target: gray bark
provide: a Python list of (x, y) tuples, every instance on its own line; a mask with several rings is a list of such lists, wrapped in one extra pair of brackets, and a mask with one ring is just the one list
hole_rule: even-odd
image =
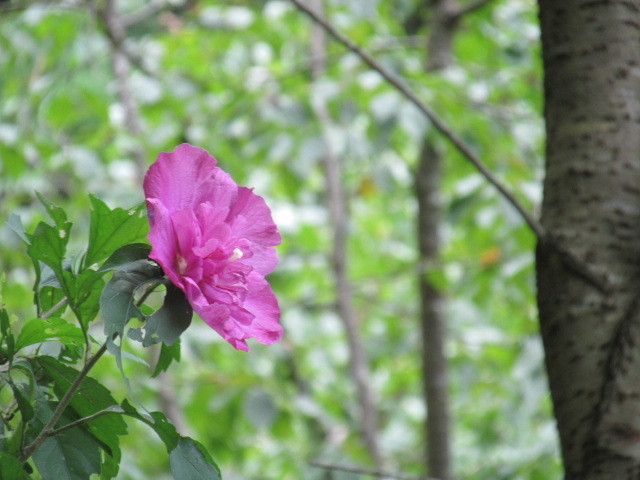
[[(339, 159), (333, 150), (328, 138), (322, 160), (325, 173), (327, 200), (333, 233), (333, 240), (331, 256), (331, 262), (336, 294), (336, 309), (345, 329), (349, 351), (350, 369), (356, 388), (359, 422), (364, 443), (378, 471), (384, 468), (384, 462), (378, 440), (379, 424), (375, 395), (371, 385), (369, 366), (360, 330), (358, 317), (352, 301), (352, 286), (348, 276), (348, 227), (349, 221), (347, 200), (344, 192), (342, 171)], [(324, 30), (314, 23), (311, 34), (312, 78), (316, 79), (326, 72), (326, 44)], [(325, 131), (331, 126), (331, 119), (328, 111), (323, 104), (314, 105), (314, 111), (320, 124)], [(323, 0), (310, 0), (309, 4), (316, 12), (323, 14)]]
[(545, 116), (547, 133), (546, 172), (541, 221), (544, 229), (597, 272), (606, 272), (610, 289), (598, 289), (568, 268), (560, 253), (540, 242), (537, 253), (538, 303), (545, 358), (567, 480), (640, 479), (640, 315), (638, 288), (640, 284), (640, 1), (539, 0), (545, 76)]

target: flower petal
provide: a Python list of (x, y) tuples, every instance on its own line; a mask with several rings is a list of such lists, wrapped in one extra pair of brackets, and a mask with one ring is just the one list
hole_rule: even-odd
[(144, 189), (146, 198), (156, 198), (170, 211), (176, 211), (208, 202), (214, 203), (219, 201), (219, 195), (228, 195), (228, 189), (219, 189), (220, 185), (235, 186), (234, 182), (227, 173), (216, 167), (217, 160), (205, 150), (188, 144), (181, 144), (171, 153), (164, 152), (159, 155), (157, 161), (149, 168), (144, 181)]

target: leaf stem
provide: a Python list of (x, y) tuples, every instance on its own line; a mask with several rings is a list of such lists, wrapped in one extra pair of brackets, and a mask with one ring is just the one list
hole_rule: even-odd
[(41, 314), (39, 318), (43, 320), (47, 319), (51, 316), (58, 310), (64, 306), (68, 303), (68, 297), (65, 296), (57, 303), (47, 311)]
[(107, 349), (106, 341), (95, 354), (87, 361), (75, 380), (71, 385), (61, 400), (47, 423), (32, 443), (23, 449), (20, 460), (24, 462), (37, 450), (48, 437), (54, 435), (55, 429), (55, 425), (79, 388), (81, 384), (90, 371)]
[(123, 409), (117, 405), (106, 408), (86, 417), (81, 418), (63, 426), (58, 428), (51, 431), (48, 436), (54, 436), (64, 432), (65, 431), (75, 427), (91, 421), (97, 418), (107, 414), (123, 414), (125, 413)]

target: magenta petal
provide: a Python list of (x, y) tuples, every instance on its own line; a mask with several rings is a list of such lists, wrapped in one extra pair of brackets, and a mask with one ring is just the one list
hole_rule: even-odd
[(242, 233), (242, 237), (256, 243), (268, 246), (275, 246), (280, 244), (282, 240), (275, 224), (272, 219), (270, 211), (263, 198), (253, 193), (251, 189), (244, 187), (238, 187), (238, 197), (229, 214), (230, 222), (234, 232)]
[(254, 338), (265, 345), (281, 339), (280, 312), (276, 298), (264, 277), (274, 269), (278, 260), (275, 248), (282, 240), (264, 200), (250, 189), (237, 186), (228, 174), (216, 166), (217, 160), (204, 150), (184, 143), (170, 153), (162, 153), (148, 171), (144, 183), (151, 229), (148, 238), (152, 245), (150, 257), (158, 262), (172, 282), (184, 291), (195, 312), (236, 349), (249, 350), (245, 339)]
[[(217, 160), (205, 150), (188, 144), (181, 144), (171, 153), (162, 153), (158, 156), (158, 160), (149, 168), (144, 181), (144, 189), (146, 198), (158, 198), (169, 211), (176, 211), (214, 200), (221, 193), (216, 191), (220, 185), (235, 185), (227, 173), (216, 167)], [(226, 189), (224, 195), (229, 194)]]
[(259, 274), (253, 272), (248, 275), (248, 291), (244, 303), (244, 307), (255, 316), (248, 330), (251, 332), (251, 336), (256, 338), (257, 341), (264, 344), (271, 344), (280, 340), (283, 333), (283, 329), (279, 322), (280, 318), (280, 309), (276, 298), (267, 281)]

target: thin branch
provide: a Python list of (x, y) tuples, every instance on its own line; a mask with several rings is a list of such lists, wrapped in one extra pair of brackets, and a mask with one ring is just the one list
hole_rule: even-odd
[(104, 415), (109, 414), (121, 414), (125, 411), (118, 405), (114, 405), (103, 410), (101, 410), (93, 414), (74, 421), (56, 429), (50, 431), (47, 436), (48, 437), (54, 436), (64, 432), (65, 431), (78, 426), (89, 422)]
[(418, 476), (414, 476), (403, 474), (356, 466), (339, 465), (317, 460), (309, 460), (309, 465), (328, 470), (355, 473), (380, 478), (385, 478), (397, 480), (442, 480), (434, 477)]
[(65, 296), (57, 303), (47, 311), (41, 314), (39, 318), (43, 320), (47, 319), (52, 316), (55, 312), (64, 306), (68, 303), (68, 298)]
[(481, 160), (452, 130), (433, 110), (429, 107), (399, 78), (389, 71), (352, 41), (333, 27), (327, 20), (299, 0), (290, 0), (296, 7), (308, 16), (339, 42), (359, 57), (370, 67), (376, 71), (412, 103), (430, 120), (433, 125), (467, 160), (473, 164), (476, 168), (503, 196), (519, 213), (537, 237), (543, 238), (545, 234), (543, 227), (533, 215), (498, 179)]
[(100, 348), (86, 363), (57, 406), (48, 422), (31, 444), (23, 449), (20, 460), (24, 462), (33, 454), (52, 433), (56, 424), (69, 404), (82, 383), (89, 372), (100, 358), (107, 351), (107, 341)]
[(133, 146), (132, 153), (136, 167), (137, 176), (141, 179), (146, 169), (146, 155), (140, 143), (143, 133), (142, 121), (139, 109), (132, 90), (129, 79), (130, 75), (130, 62), (125, 45), (126, 33), (126, 27), (123, 22), (123, 18), (118, 10), (115, 0), (106, 0), (104, 10), (94, 10), (105, 26), (108, 37), (112, 45), (112, 67), (115, 75), (118, 98), (124, 110), (125, 116), (125, 126), (137, 141)]

